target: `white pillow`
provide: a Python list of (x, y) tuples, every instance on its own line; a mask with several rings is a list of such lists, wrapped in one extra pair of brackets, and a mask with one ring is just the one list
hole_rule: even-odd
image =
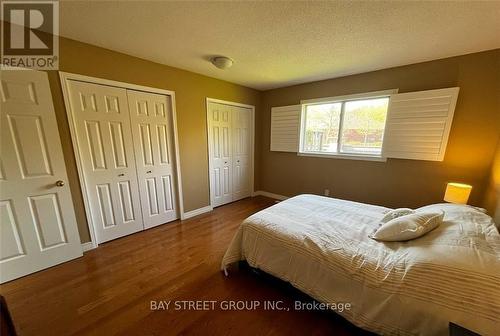
[(487, 212), (485, 209), (478, 207), (467, 205), (448, 203), (436, 203), (438, 204), (433, 204), (421, 207), (415, 210), (417, 211), (436, 212), (440, 211), (451, 212), (451, 211), (458, 212), (468, 212), (475, 211), (483, 213)]
[(417, 238), (427, 233), (439, 225), (442, 221), (444, 216), (444, 212), (427, 212), (425, 213), (414, 213), (398, 217), (391, 220), (381, 226), (370, 237), (376, 240), (383, 241), (404, 241)]
[(415, 213), (415, 210), (408, 208), (399, 208), (388, 211), (385, 215), (381, 220), (380, 225), (384, 224), (393, 219), (406, 215)]

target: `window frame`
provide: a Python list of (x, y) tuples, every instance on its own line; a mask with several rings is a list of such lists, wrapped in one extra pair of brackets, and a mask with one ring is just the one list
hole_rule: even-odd
[[(342, 133), (344, 121), (345, 109), (345, 103), (351, 101), (372, 99), (381, 98), (390, 98), (391, 95), (398, 93), (399, 89), (391, 89), (387, 90), (377, 91), (339, 96), (305, 100), (301, 100), (300, 130), (299, 135), (299, 147), (298, 156), (304, 156), (347, 159), (377, 161), (387, 161), (382, 155), (383, 149), (380, 155), (376, 155), (355, 153), (344, 153), (340, 151), (342, 142)], [(307, 106), (325, 104), (338, 103), (342, 103), (341, 106), (338, 137), (337, 140), (337, 152), (323, 152), (305, 151), (304, 148), (305, 130), (307, 114), (306, 112)], [(384, 138), (385, 130), (384, 126), (384, 132), (382, 139)], [(383, 139), (382, 141), (382, 149), (383, 147)]]

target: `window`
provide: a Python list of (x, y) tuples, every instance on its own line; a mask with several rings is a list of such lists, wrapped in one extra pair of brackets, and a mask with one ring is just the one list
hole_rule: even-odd
[[(307, 100), (302, 100), (298, 105), (278, 106), (271, 107), (270, 151), (298, 153), (303, 156), (315, 156), (382, 161), (391, 158), (438, 161), (443, 161), (452, 124), (454, 112), (460, 87), (401, 93), (396, 89), (338, 97)], [(390, 107), (390, 115), (386, 113)]]
[(389, 95), (394, 91), (386, 91), (376, 93), (348, 96), (309, 101), (304, 102), (302, 112), (301, 145), (300, 152), (306, 154), (372, 157), (381, 157), (383, 137), (389, 101)]

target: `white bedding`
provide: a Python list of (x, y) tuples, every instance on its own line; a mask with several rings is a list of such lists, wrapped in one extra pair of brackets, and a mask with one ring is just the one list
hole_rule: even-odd
[(483, 335), (497, 335), (500, 331), (500, 236), (491, 218), (483, 213), (463, 206), (444, 206), (445, 213), (444, 222), (437, 228), (421, 238), (406, 242), (379, 242), (368, 238), (389, 208), (311, 195), (300, 195), (274, 205), (251, 216), (243, 222), (230, 245), (222, 261), (224, 271), (232, 263), (245, 259), (250, 265), (291, 283), (295, 287), (321, 302), (330, 303), (351, 303), (352, 308), (338, 313), (359, 327), (381, 334), (416, 335), (448, 335), (448, 323), (453, 322)]

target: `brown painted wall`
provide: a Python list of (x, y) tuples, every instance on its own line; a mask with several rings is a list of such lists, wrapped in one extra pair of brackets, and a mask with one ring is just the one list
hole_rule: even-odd
[[(500, 141), (499, 141), (496, 148), (496, 153), (491, 167), (488, 185), (484, 197), (483, 205), (493, 217), (498, 227), (500, 228)], [(500, 100), (500, 93), (499, 98)]]
[[(65, 38), (60, 38), (60, 70), (85, 75), (175, 91), (180, 150), (183, 195), (185, 212), (209, 205), (208, 165), (205, 97), (214, 98), (254, 105), (257, 111), (261, 92), (249, 88), (141, 59)], [(58, 73), (50, 70), (49, 77), (67, 168), (80, 234), (82, 242), (90, 241), (76, 166)]]
[[(469, 204), (482, 205), (500, 129), (500, 113), (498, 97), (500, 93), (500, 50), (484, 52), (383, 70), (340, 78), (287, 87), (264, 92), (262, 97), (261, 122), (259, 132), (261, 139), (259, 175), (259, 188), (266, 191), (289, 196), (305, 192), (323, 194), (324, 189), (330, 189), (331, 196), (346, 199), (392, 207), (415, 207), (430, 203), (441, 202), (447, 181), (458, 181), (474, 185)], [(397, 88), (401, 93), (406, 92), (442, 88), (460, 86), (460, 92), (445, 158), (443, 162), (390, 159), (386, 162), (374, 162), (326, 158), (300, 157), (293, 153), (269, 152), (270, 127), (270, 109), (274, 106), (298, 104), (300, 100)]]

